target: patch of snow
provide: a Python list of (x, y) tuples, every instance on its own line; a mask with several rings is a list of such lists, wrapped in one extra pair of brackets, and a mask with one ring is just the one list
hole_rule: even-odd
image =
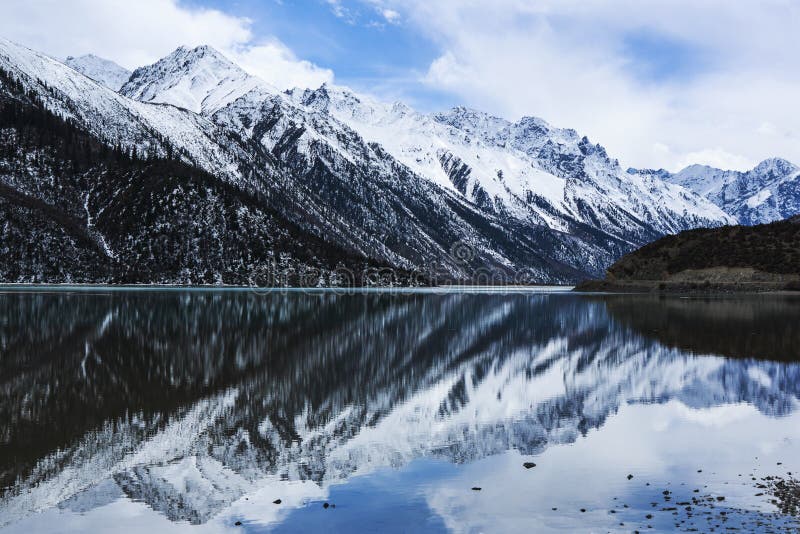
[(64, 62), (68, 66), (75, 70), (115, 91), (119, 91), (123, 84), (129, 79), (131, 72), (112, 61), (90, 54), (77, 57), (68, 56)]
[(772, 192), (768, 189), (764, 189), (746, 200), (745, 202), (747, 206), (753, 209), (767, 201), (772, 195)]

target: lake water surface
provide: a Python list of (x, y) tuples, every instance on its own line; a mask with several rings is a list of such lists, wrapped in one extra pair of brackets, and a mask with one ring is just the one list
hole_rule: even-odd
[(776, 480), (790, 480), (800, 473), (800, 299), (785, 297), (670, 298), (580, 295), (551, 291), (451, 291), (335, 293), (223, 291), (118, 291), (98, 290), (5, 291), (0, 301), (0, 532), (470, 532), (795, 531), (800, 525), (775, 492)]

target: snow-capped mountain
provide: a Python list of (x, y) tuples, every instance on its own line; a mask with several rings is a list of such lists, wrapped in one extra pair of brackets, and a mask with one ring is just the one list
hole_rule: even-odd
[(693, 165), (675, 174), (665, 173), (664, 180), (683, 186), (706, 198), (734, 217), (743, 225), (762, 224), (784, 219), (800, 213), (800, 168), (788, 161), (778, 158), (772, 158), (762, 162), (753, 169), (745, 172), (723, 170), (701, 165)]
[(233, 153), (230, 146), (222, 147), (227, 135), (201, 116), (172, 106), (147, 105), (125, 97), (47, 55), (39, 53), (0, 37), (0, 66), (21, 83), (26, 90), (37, 94), (44, 106), (65, 119), (71, 119), (97, 137), (113, 145), (117, 143), (129, 148), (136, 146), (140, 154), (166, 155), (164, 140), (168, 140), (175, 149), (184, 152), (189, 160), (217, 175), (233, 177), (238, 175), (236, 159), (242, 154)]
[(647, 174), (627, 176), (616, 160), (611, 160), (601, 146), (592, 144), (572, 130), (554, 128), (541, 119), (526, 117), (515, 123), (477, 111), (461, 107), (433, 115), (420, 114), (402, 103), (386, 104), (339, 87), (324, 85), (317, 90), (291, 91), (290, 96), (299, 104), (331, 115), (352, 127), (367, 140), (377, 142), (400, 161), (438, 185), (452, 190), (489, 212), (510, 216), (530, 224), (542, 224), (561, 231), (572, 232), (577, 225), (585, 224), (622, 240), (639, 244), (653, 235), (676, 232), (690, 227), (713, 225), (732, 220), (710, 203)]
[[(601, 147), (592, 146), (573, 131), (552, 129), (539, 119), (526, 119), (515, 124), (462, 109), (433, 116), (422, 115), (402, 104), (385, 104), (342, 88), (326, 85), (316, 90), (296, 90), (280, 95), (267, 83), (250, 76), (207, 46), (192, 50), (181, 49), (153, 65), (139, 69), (121, 91), (128, 96), (195, 109), (226, 129), (243, 133), (282, 158), (291, 155), (290, 166), (311, 167), (320, 149), (325, 151), (324, 159), (337, 158), (345, 165), (373, 166), (372, 161), (386, 156), (406, 166), (415, 175), (472, 204), (490, 216), (528, 226), (543, 227), (581, 237), (595, 247), (591, 254), (578, 253), (592, 270), (601, 270), (606, 258), (666, 233), (693, 227), (733, 221), (712, 204), (688, 192), (646, 175), (632, 179), (607, 157)], [(288, 134), (296, 137), (291, 144), (299, 149), (288, 154), (283, 144)], [(392, 173), (391, 166), (370, 170), (373, 175)], [(531, 135), (532, 122), (543, 128), (540, 136)], [(371, 154), (371, 143), (378, 144), (385, 155)]]
[[(573, 221), (597, 225), (600, 216), (616, 238), (652, 230), (662, 233), (730, 219), (712, 205), (676, 187), (645, 179), (634, 180), (624, 174), (616, 162), (609, 160), (601, 146), (591, 146), (573, 130), (558, 130), (537, 119), (528, 117), (515, 124), (471, 110), (457, 108), (447, 113), (429, 116), (418, 113), (401, 103), (385, 104), (340, 87), (325, 85), (316, 90), (291, 90), (286, 98), (265, 82), (252, 77), (208, 46), (189, 50), (182, 48), (155, 64), (138, 69), (120, 92), (145, 101), (168, 103), (212, 116), (218, 123), (227, 119), (228, 105), (244, 118), (267, 100), (282, 107), (299, 124), (314, 126), (314, 140), (323, 140), (334, 147), (345, 134), (337, 131), (352, 128), (367, 142), (375, 142), (411, 170), (434, 183), (458, 193), (488, 211), (566, 231)], [(572, 181), (580, 172), (588, 175), (582, 181), (593, 184), (593, 190), (582, 189)], [(612, 195), (617, 212), (608, 215), (608, 197)], [(605, 197), (593, 203), (587, 214), (587, 199)], [(459, 172), (470, 175), (457, 185)], [(251, 133), (245, 124), (230, 125)], [(591, 160), (595, 154), (602, 162)]]
[[(212, 48), (207, 46), (201, 46), (193, 49), (181, 47), (152, 65), (136, 69), (119, 91), (122, 95), (145, 102), (165, 103), (208, 116), (258, 86), (265, 86), (265, 82), (251, 76)], [(277, 89), (270, 88), (272, 93), (278, 93)]]
[[(203, 169), (230, 186), (256, 197), (262, 208), (275, 212), (300, 230), (341, 250), (342, 255), (360, 256), (370, 264), (403, 269), (415, 268), (441, 276), (441, 280), (466, 279), (474, 269), (485, 268), (509, 280), (523, 268), (527, 280), (568, 281), (581, 277), (593, 247), (571, 236), (555, 234), (546, 228), (519, 228), (482, 213), (479, 209), (420, 178), (375, 146), (370, 146), (350, 130), (336, 124), (339, 143), (348, 136), (353, 155), (331, 146), (320, 134), (298, 124), (286, 114), (301, 111), (280, 107), (283, 98), (260, 86), (230, 106), (226, 119), (244, 108), (254, 116), (243, 118), (256, 126), (249, 132), (227, 128), (226, 123), (171, 105), (145, 103), (122, 96), (46, 56), (4, 40), (0, 44), (0, 66), (8, 75), (8, 90), (20, 83), (17, 99), (35, 93), (39, 103), (111, 146), (120, 145), (145, 157), (165, 157), (171, 151), (179, 158)], [(8, 184), (28, 181), (25, 194), (46, 188), (38, 177), (12, 173), (5, 177)], [(457, 244), (469, 248), (466, 259), (448, 253)], [(211, 235), (220, 235), (231, 222), (225, 220), (219, 229), (206, 228)], [(246, 136), (255, 132), (270, 142), (260, 143)], [(45, 196), (55, 194), (52, 189), (36, 192)], [(199, 250), (218, 250), (217, 243)], [(274, 97), (252, 101), (252, 95)], [(253, 273), (240, 272), (238, 278), (246, 278)], [(19, 264), (9, 255), (10, 266)], [(175, 220), (170, 228), (182, 227)], [(90, 191), (78, 192), (85, 198)]]
[[(619, 256), (662, 235), (693, 227), (725, 224), (735, 221), (711, 202), (650, 172), (627, 173), (600, 147), (573, 131), (554, 128), (538, 118), (525, 118), (515, 123), (463, 108), (426, 116), (402, 104), (386, 104), (335, 86), (281, 93), (267, 82), (251, 76), (211, 47), (181, 48), (152, 65), (138, 68), (117, 93), (51, 58), (5, 40), (0, 40), (0, 66), (43, 106), (111, 147), (121, 147), (145, 158), (174, 157), (199, 168), (235, 188), (254, 196), (300, 230), (348, 253), (394, 268), (435, 272), (437, 278), (467, 280), (476, 272), (489, 273), (494, 282), (571, 282), (587, 276), (598, 276)], [(109, 240), (96, 226), (91, 232), (104, 250)], [(23, 180), (9, 176), (4, 182), (20, 184)], [(455, 258), (453, 249), (465, 249)], [(38, 188), (27, 185), (26, 194)]]
[(67, 65), (77, 71), (117, 92), (130, 77), (131, 72), (112, 61), (90, 54), (77, 57), (68, 56), (64, 62)]

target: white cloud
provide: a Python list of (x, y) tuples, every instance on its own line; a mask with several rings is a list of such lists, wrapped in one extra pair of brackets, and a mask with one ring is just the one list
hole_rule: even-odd
[(352, 25), (355, 21), (353, 13), (347, 8), (343, 5), (341, 0), (325, 0), (334, 15), (339, 18)]
[(395, 10), (386, 8), (381, 10), (382, 15), (387, 22), (391, 24), (395, 24), (399, 22), (400, 18), (400, 14)]
[(714, 148), (710, 148), (688, 153), (679, 158), (677, 168), (684, 168), (693, 164), (700, 164), (722, 169), (737, 169), (741, 170), (753, 168), (758, 162), (739, 155), (728, 152), (721, 148), (718, 147)]
[(333, 83), (334, 73), (328, 69), (322, 69), (307, 61), (298, 59), (291, 50), (278, 40), (272, 40), (253, 46), (246, 46), (234, 51), (230, 52), (231, 59), (247, 71), (268, 81), (278, 88), (283, 89), (298, 87), (317, 87), (325, 83)]
[[(605, 145), (627, 165), (676, 169), (687, 162), (714, 162), (739, 168), (770, 156), (782, 156), (800, 162), (800, 144), (795, 133), (800, 122), (800, 107), (795, 104), (800, 81), (800, 56), (796, 52), (796, 30), (800, 17), (800, 3), (789, 0), (654, 0), (648, 3), (637, 0), (495, 0), (491, 3), (474, 0), (395, 0), (389, 4), (441, 48), (441, 55), (431, 64), (423, 83), (457, 94), (466, 104), (513, 118), (525, 115), (537, 115), (559, 126), (572, 127)], [(643, 41), (638, 53), (631, 39)]]
[[(800, 79), (800, 57), (794, 45), (800, 14), (800, 2), (791, 0), (554, 0), (360, 0), (384, 24), (400, 22), (423, 34), (442, 50), (420, 82), (456, 95), (462, 103), (512, 118), (535, 114), (559, 126), (575, 128), (606, 146), (625, 165), (676, 169), (687, 163), (715, 161), (738, 168), (774, 155), (800, 162), (800, 106), (795, 105)], [(216, 10), (192, 7), (177, 0), (3, 0), (0, 35), (58, 57), (95, 53), (132, 68), (153, 62), (181, 45), (210, 44), (277, 87), (316, 86), (333, 80), (333, 72), (297, 58), (281, 41), (254, 37), (249, 20)], [(664, 61), (658, 49), (642, 55), (630, 54), (629, 36), (653, 40), (679, 50), (672, 62), (693, 67), (679, 76), (648, 79), (649, 60)], [(336, 15), (351, 22), (357, 9), (341, 0), (325, 0)]]
[(176, 0), (139, 0), (132, 2), (117, 0), (4, 0), (0, 20), (0, 35), (58, 58), (89, 53), (105, 57), (131, 69), (154, 62), (182, 45), (193, 46), (208, 44), (218, 49), (250, 71), (281, 88), (296, 86), (317, 86), (334, 78), (332, 72), (296, 58), (288, 48), (277, 40), (254, 40), (250, 19), (232, 16), (218, 10), (187, 7)]

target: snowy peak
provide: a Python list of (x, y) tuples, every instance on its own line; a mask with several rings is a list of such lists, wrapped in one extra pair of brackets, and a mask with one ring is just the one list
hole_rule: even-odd
[(451, 110), (445, 112), (434, 114), (432, 118), (441, 123), (459, 129), (482, 138), (491, 138), (504, 128), (509, 127), (509, 122), (504, 119), (486, 113), (461, 106), (450, 109)]
[[(401, 118), (405, 113), (414, 111), (399, 103), (393, 106), (353, 92), (347, 88), (325, 83), (316, 89), (293, 89), (286, 92), (289, 100), (310, 110), (327, 114), (355, 129), (364, 135), (364, 131), (358, 127), (367, 125), (392, 123)], [(366, 140), (374, 140), (369, 135), (365, 135)]]
[[(327, 112), (329, 108), (331, 101), (330, 95), (328, 89), (327, 84), (325, 84), (314, 90), (310, 89), (306, 89), (299, 93), (299, 103), (308, 108), (316, 111)], [(287, 93), (292, 96), (296, 90), (292, 90)]]
[(235, 179), (239, 177), (235, 162), (236, 155), (221, 143), (225, 139), (210, 121), (193, 113), (170, 106), (150, 105), (132, 100), (93, 80), (54, 58), (0, 37), (0, 67), (20, 81), (26, 92), (35, 92), (45, 108), (62, 117), (72, 120), (93, 135), (123, 145), (127, 150), (135, 146), (140, 154), (167, 154), (161, 140), (166, 140), (187, 159), (218, 176)]
[(390, 154), (422, 177), (461, 196), (491, 214), (511, 217), (528, 224), (541, 225), (569, 233), (575, 224), (587, 224), (624, 242), (639, 245), (659, 235), (698, 226), (712, 226), (733, 221), (712, 203), (678, 187), (664, 183), (658, 176), (627, 175), (601, 145), (592, 143), (574, 130), (556, 128), (539, 118), (525, 117), (514, 123), (490, 114), (462, 106), (430, 115), (419, 113), (401, 103), (391, 104), (332, 85), (325, 85), (315, 90), (294, 90), (286, 93), (291, 102), (324, 115), (328, 114), (356, 131), (367, 141), (378, 143)]
[(531, 155), (538, 152), (544, 145), (549, 144), (563, 147), (576, 146), (580, 138), (574, 129), (564, 129), (556, 128), (540, 118), (534, 117), (524, 117), (517, 122), (510, 126), (508, 134), (510, 142)]
[(267, 84), (247, 73), (216, 50), (208, 46), (202, 46), (194, 48), (181, 47), (152, 65), (136, 69), (119, 92), (125, 96), (145, 102), (169, 104), (195, 112), (209, 115), (258, 86), (267, 86)]
[(713, 172), (718, 172), (721, 170), (715, 168), (708, 165), (700, 164), (693, 164), (688, 166), (677, 174), (680, 175), (686, 175), (699, 174)]
[(694, 164), (673, 175), (666, 175), (665, 178), (669, 182), (677, 184), (687, 188), (702, 196), (709, 198), (718, 192), (735, 173), (731, 171), (726, 171), (711, 167), (706, 165)]
[(740, 176), (746, 176), (750, 182), (764, 184), (776, 179), (782, 179), (798, 172), (799, 168), (791, 162), (781, 158), (770, 158), (763, 161), (751, 170), (743, 172), (719, 169), (707, 165), (695, 164), (691, 165), (671, 176), (670, 181), (674, 183), (678, 183), (697, 190), (703, 194), (707, 194), (718, 190), (728, 182)]
[(758, 177), (773, 178), (784, 178), (799, 171), (797, 166), (787, 160), (780, 158), (771, 158), (765, 160), (760, 163), (751, 171), (748, 174)]
[(77, 57), (68, 56), (64, 63), (73, 69), (98, 82), (115, 91), (119, 91), (122, 86), (130, 78), (131, 72), (112, 61), (90, 54)]
[(704, 165), (692, 165), (675, 174), (669, 175), (663, 179), (687, 188), (711, 201), (728, 213), (735, 216), (741, 224), (761, 224), (783, 219), (800, 213), (800, 168), (785, 159), (779, 158), (771, 158), (763, 161), (750, 171), (744, 172), (718, 169)]

